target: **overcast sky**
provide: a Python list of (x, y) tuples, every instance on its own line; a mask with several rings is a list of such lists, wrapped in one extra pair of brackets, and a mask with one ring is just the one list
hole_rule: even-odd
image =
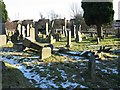
[[(58, 14), (63, 18), (66, 17), (68, 19), (70, 18), (71, 12), (71, 6), (74, 4), (72, 3), (77, 4), (78, 7), (81, 8), (81, 0), (4, 0), (5, 4), (6, 4), (6, 8), (8, 12), (8, 15), (12, 21), (13, 20), (20, 19), (18, 20), (31, 19), (38, 20), (40, 17), (40, 13), (42, 13), (46, 18), (50, 17), (48, 15), (51, 11), (51, 10)], [(118, 19), (118, 1), (120, 1), (120, 0), (113, 0), (113, 5), (115, 12), (114, 18), (115, 20)]]

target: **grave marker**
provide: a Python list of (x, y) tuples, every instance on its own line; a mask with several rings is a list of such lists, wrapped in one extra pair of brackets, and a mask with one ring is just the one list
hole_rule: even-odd
[(82, 36), (80, 32), (81, 31), (77, 31), (76, 37), (75, 41), (77, 42), (81, 42), (82, 40)]
[(67, 32), (68, 34), (67, 39), (67, 43), (66, 47), (70, 47), (71, 45), (71, 31), (69, 29)]
[(90, 79), (94, 82), (95, 80), (96, 75), (95, 68), (96, 68), (95, 57), (92, 53), (89, 53), (90, 59), (89, 57), (88, 67), (88, 71)]
[(45, 27), (46, 25), (45, 30), (46, 28), (45, 33), (47, 37), (49, 35), (48, 30), (48, 23), (46, 23)]
[(35, 36), (35, 29), (31, 27), (30, 30), (30, 35), (31, 41), (36, 41)]

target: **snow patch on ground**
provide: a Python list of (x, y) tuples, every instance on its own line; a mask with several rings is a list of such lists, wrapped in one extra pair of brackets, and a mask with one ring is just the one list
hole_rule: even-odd
[(67, 77), (67, 75), (64, 70), (61, 70), (57, 68), (58, 71), (61, 72), (61, 77), (65, 80)]

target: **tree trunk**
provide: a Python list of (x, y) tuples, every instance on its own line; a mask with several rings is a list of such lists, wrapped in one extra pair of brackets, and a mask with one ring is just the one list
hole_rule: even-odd
[(99, 38), (102, 39), (103, 35), (102, 25), (97, 25), (97, 33)]

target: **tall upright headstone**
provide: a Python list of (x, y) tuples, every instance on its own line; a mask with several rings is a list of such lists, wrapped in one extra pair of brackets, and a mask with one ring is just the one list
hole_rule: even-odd
[(22, 26), (22, 34), (24, 38), (25, 36), (25, 26)]
[(67, 32), (66, 28), (67, 24), (66, 18), (64, 18), (64, 28), (65, 38), (67, 36)]
[(21, 24), (18, 24), (17, 27), (18, 32), (19, 30), (19, 35), (21, 35)]
[(82, 40), (82, 33), (81, 35), (80, 31), (77, 31), (76, 37), (75, 41), (77, 42), (81, 42)]
[(67, 30), (67, 35), (68, 33), (67, 38), (67, 43), (66, 47), (71, 47), (71, 31), (69, 30)]
[(72, 25), (71, 28), (71, 36), (74, 38), (76, 38), (76, 25)]
[(35, 28), (31, 27), (30, 30), (30, 37), (32, 41), (36, 41), (35, 38)]
[[(118, 71), (118, 76), (120, 76), (120, 56), (119, 54), (118, 61), (117, 69)], [(120, 86), (120, 77), (118, 77), (118, 86)]]
[(27, 24), (27, 37), (30, 36), (30, 26), (31, 25)]
[(62, 33), (65, 37), (64, 29), (64, 26), (62, 26)]
[(45, 28), (45, 34), (48, 35), (49, 35), (48, 28), (48, 23), (46, 23)]
[(96, 74), (95, 69), (96, 69), (95, 56), (91, 53), (89, 53), (90, 59), (89, 57), (88, 67), (88, 71), (89, 77), (92, 81), (93, 83), (95, 80)]
[(55, 33), (54, 25), (54, 21), (52, 21), (51, 30), (52, 35), (56, 34)]

